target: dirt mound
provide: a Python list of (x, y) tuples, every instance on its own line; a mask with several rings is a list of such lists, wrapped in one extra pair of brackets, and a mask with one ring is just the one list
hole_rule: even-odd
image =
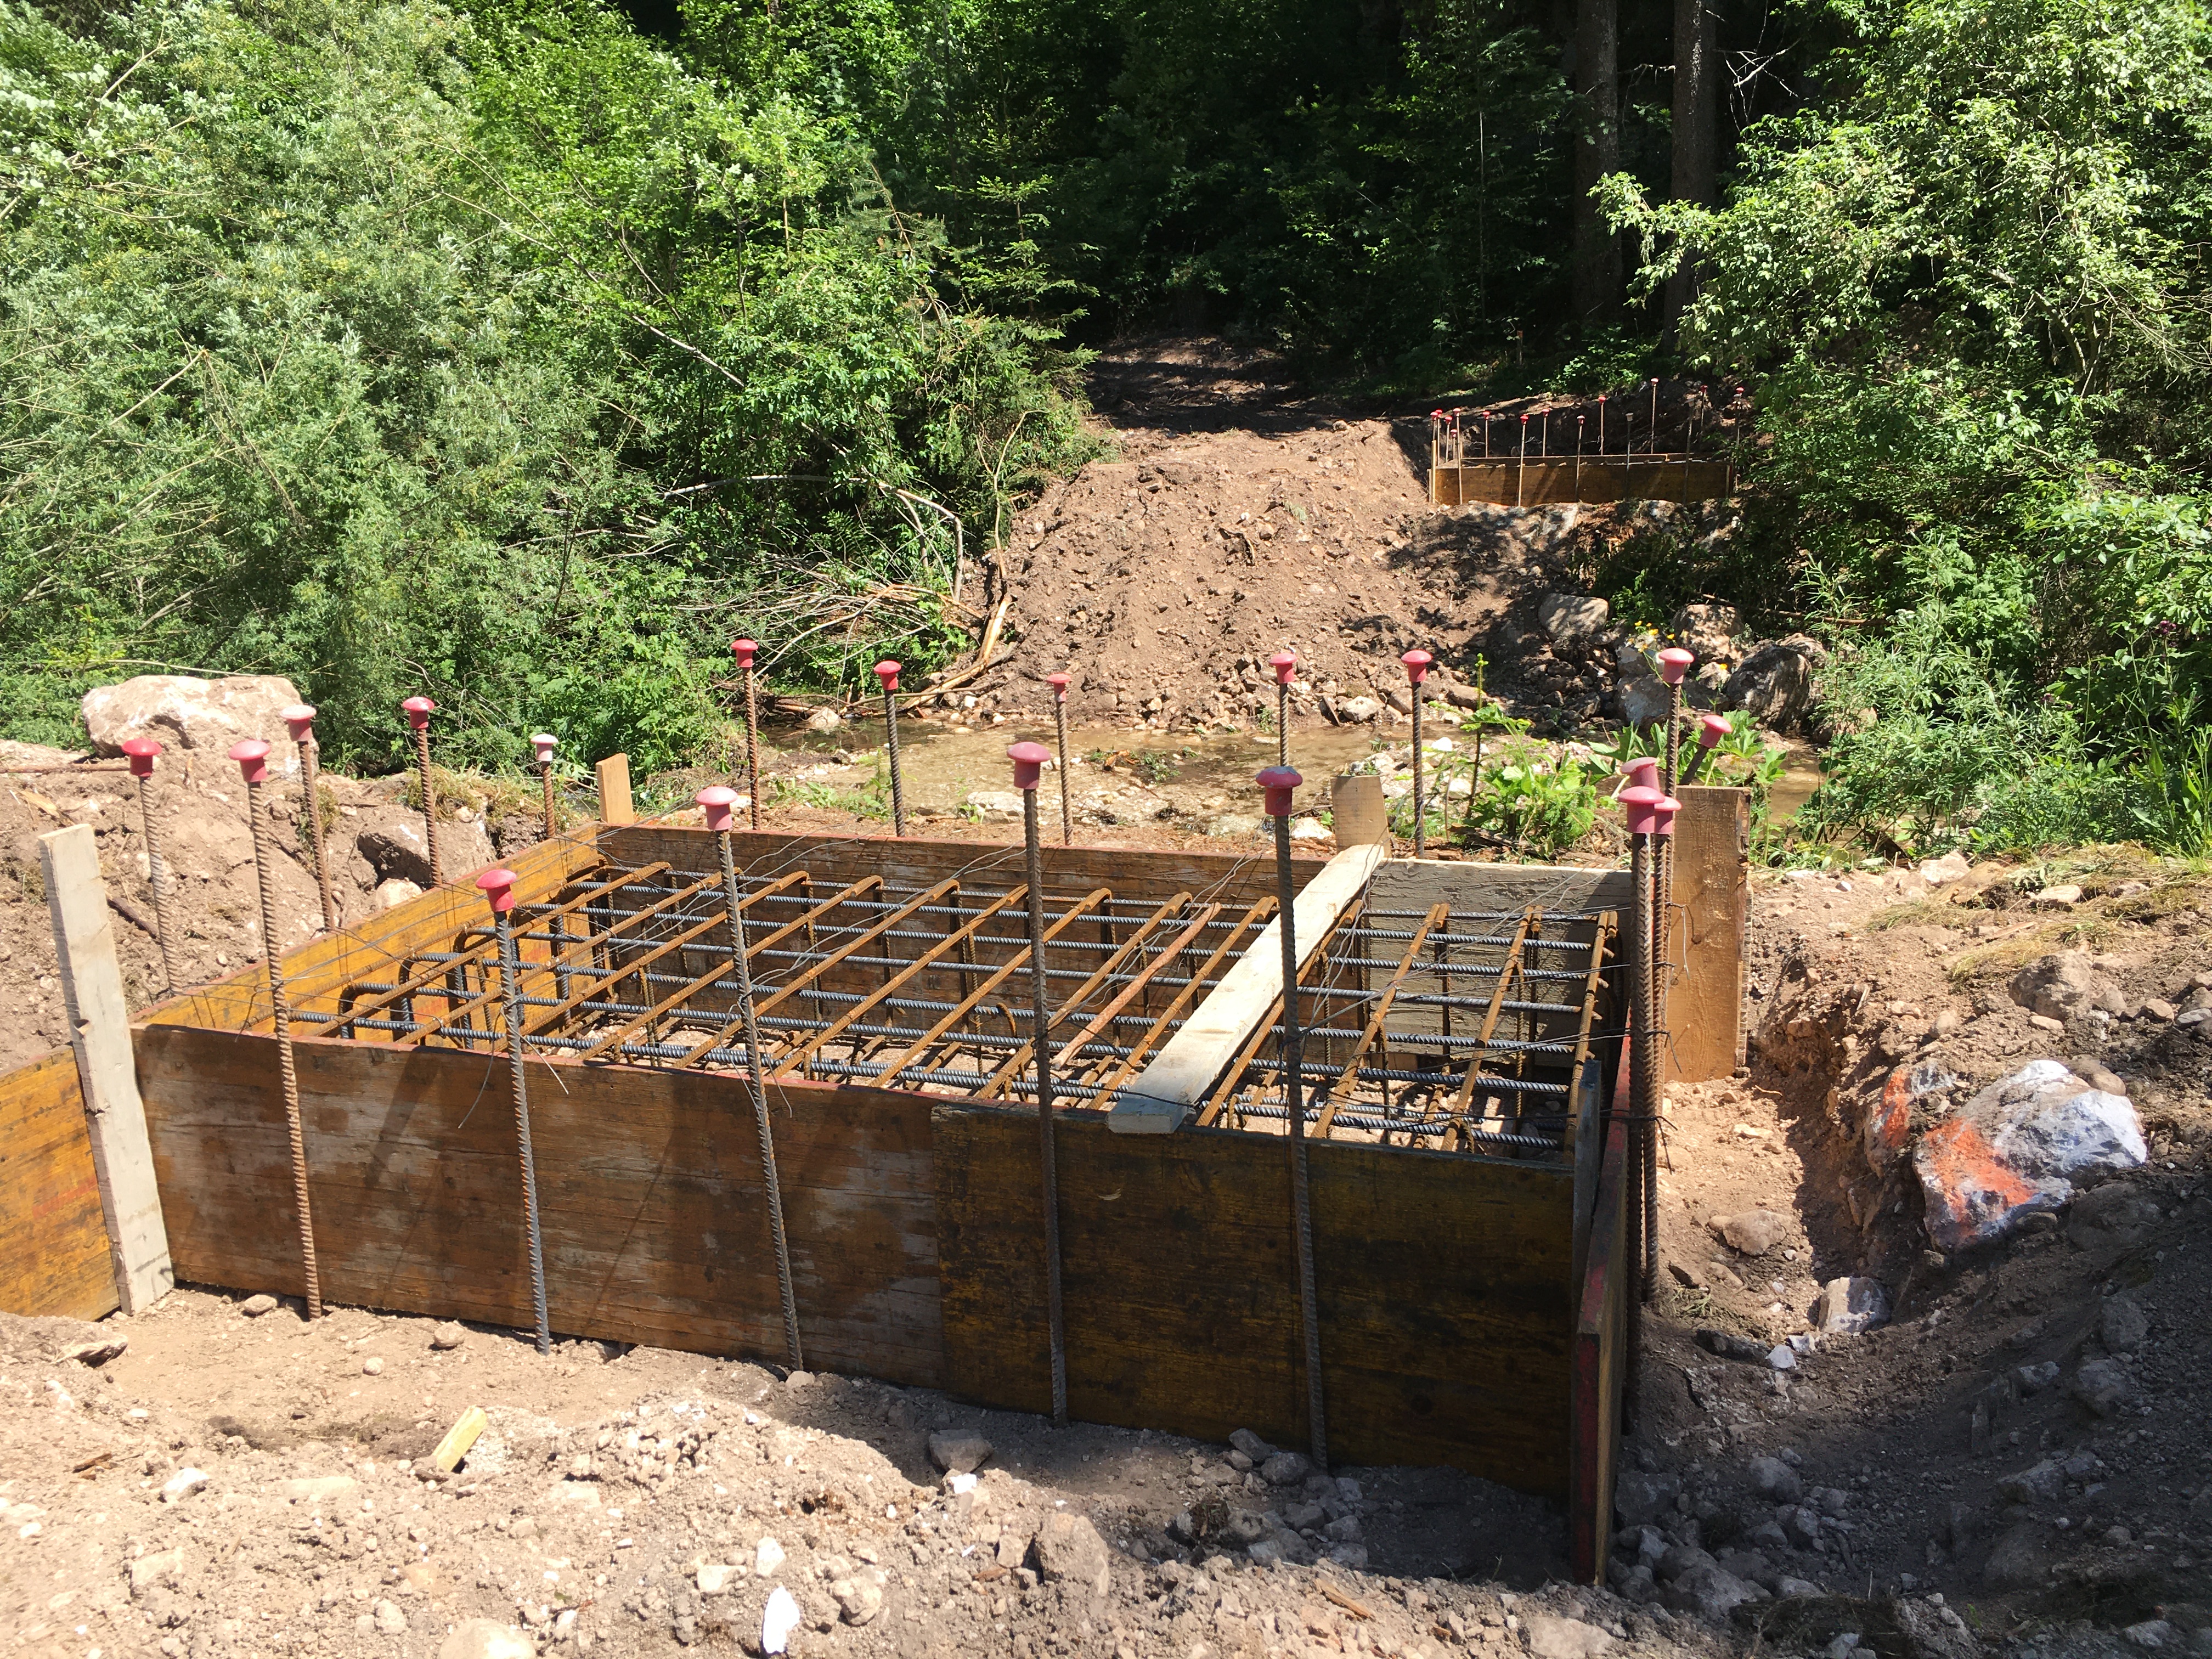
[(1275, 363), (1200, 342), (1132, 347), (1100, 364), (1093, 396), (1115, 433), (1121, 454), (1054, 486), (1018, 520), (1005, 556), (1018, 640), (1001, 673), (964, 690), (1018, 708), (1043, 707), (1045, 674), (1073, 672), (1078, 718), (1167, 727), (1250, 727), (1272, 721), (1275, 695), (1265, 658), (1283, 648), (1298, 654), (1303, 712), (1337, 718), (1337, 702), (1363, 696), (1385, 706), (1407, 686), (1400, 654), (1418, 646), (1436, 654), (1439, 678), (1483, 686), (1536, 714), (1565, 705), (1579, 723), (1597, 717), (1606, 682), (1597, 670), (1560, 672), (1534, 619), (1537, 600), (1556, 586), (1577, 589), (1598, 547), (1674, 515), (1668, 502), (1522, 510), (1482, 505), (1435, 510), (1426, 501), (1427, 410), (1382, 415), (1298, 396)]

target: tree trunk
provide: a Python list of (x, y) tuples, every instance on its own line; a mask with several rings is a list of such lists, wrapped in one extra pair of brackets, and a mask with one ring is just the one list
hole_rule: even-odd
[[(1718, 0), (1675, 0), (1674, 44), (1672, 194), (1674, 200), (1711, 206), (1717, 203), (1719, 92), (1722, 75), (1717, 41)], [(1680, 315), (1697, 292), (1695, 250), (1686, 250), (1684, 260), (1667, 284), (1664, 299), (1664, 325), (1670, 337)]]
[(1575, 107), (1572, 300), (1578, 324), (1587, 328), (1612, 320), (1618, 313), (1623, 280), (1620, 239), (1609, 227), (1591, 192), (1601, 179), (1619, 170), (1618, 0), (1577, 0), (1574, 75)]

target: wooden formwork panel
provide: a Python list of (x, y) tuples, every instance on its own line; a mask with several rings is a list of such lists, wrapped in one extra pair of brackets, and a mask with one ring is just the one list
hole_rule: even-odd
[(0, 1310), (23, 1316), (64, 1316), (89, 1320), (101, 1318), (118, 1307), (110, 1240), (105, 1223), (75, 1055), (64, 1048), (0, 1077)]
[(1642, 458), (1628, 460), (1613, 457), (1531, 460), (1523, 466), (1509, 459), (1433, 467), (1431, 475), (1431, 504), (1451, 505), (1475, 502), (1522, 506), (1628, 500), (1704, 501), (1729, 495), (1735, 489), (1732, 466), (1724, 462)]
[[(750, 1091), (737, 1076), (621, 1066), (529, 1062), (527, 1068), (550, 1311), (555, 1331), (707, 1352), (781, 1356), (785, 1340)], [(515, 1129), (503, 1056), (316, 1040), (295, 1045), (321, 1285), (326, 1300), (528, 1327), (533, 1322)], [(802, 1330), (810, 1362), (896, 1382), (933, 1386), (942, 1372), (928, 1099), (905, 1092), (792, 1084), (770, 1088), (777, 1153)], [(159, 1025), (139, 1032), (139, 1077), (178, 1278), (294, 1295), (304, 1291), (274, 1038)]]
[(1607, 1124), (1579, 1284), (1571, 1363), (1569, 1492), (1570, 1551), (1576, 1577), (1584, 1582), (1603, 1583), (1612, 1524), (1624, 1395), (1631, 1363), (1631, 1231), (1626, 1209), (1627, 1126), (1617, 1118)]
[[(1572, 1308), (1571, 1171), (1567, 1168), (1317, 1140), (1308, 1146), (1330, 1456), (1352, 1464), (1449, 1464), (1524, 1491), (1565, 1497)], [(1069, 1405), (1073, 1418), (1221, 1439), (1241, 1426), (1290, 1446), (1308, 1437), (1286, 1142), (1279, 1137), (1187, 1127), (1170, 1136), (1119, 1137), (1090, 1117), (1063, 1117), (1056, 1131)], [(934, 1113), (948, 1389), (985, 1404), (1041, 1413), (1050, 1407), (1037, 1121), (1034, 1113), (940, 1103)]]

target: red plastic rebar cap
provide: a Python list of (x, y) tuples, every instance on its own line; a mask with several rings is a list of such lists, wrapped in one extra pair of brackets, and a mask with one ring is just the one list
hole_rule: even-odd
[(1522, 422), (1525, 424), (1528, 421), (1530, 417), (1528, 414), (1525, 412), (1521, 414), (1519, 417)]
[(1400, 659), (1408, 672), (1411, 682), (1417, 686), (1422, 683), (1434, 659), (1431, 653), (1415, 648), (1404, 653)]
[(1632, 835), (1648, 835), (1654, 831), (1657, 804), (1668, 799), (1658, 787), (1651, 785), (1637, 785), (1621, 792), (1619, 798), (1626, 815), (1626, 827)]
[(875, 664), (873, 671), (886, 692), (897, 691), (902, 665), (897, 660), (885, 659)]
[(1273, 654), (1268, 660), (1279, 684), (1285, 685), (1291, 684), (1295, 678), (1297, 659), (1294, 653), (1285, 651)]
[(1435, 420), (1439, 420), (1444, 417), (1444, 410), (1440, 408), (1432, 410), (1431, 419)]
[(1724, 715), (1709, 713), (1701, 718), (1698, 738), (1699, 748), (1711, 750), (1724, 738), (1729, 735), (1732, 728)]
[(1295, 790), (1304, 782), (1301, 775), (1285, 765), (1266, 768), (1258, 774), (1255, 780), (1265, 791), (1265, 811), (1267, 817), (1288, 817), (1292, 810), (1292, 799)]
[(532, 735), (530, 740), (533, 746), (535, 759), (542, 766), (551, 762), (557, 746), (558, 739), (555, 735), (543, 732)]
[(289, 706), (278, 711), (279, 717), (286, 722), (292, 740), (296, 744), (304, 742), (312, 735), (312, 727), (317, 711), (314, 706), (301, 703)]
[(270, 747), (265, 741), (249, 739), (234, 745), (228, 752), (228, 757), (240, 765), (244, 781), (250, 785), (266, 782), (268, 775), (267, 758)]
[(741, 669), (750, 669), (753, 665), (755, 658), (759, 648), (757, 642), (750, 639), (738, 639), (733, 641), (731, 647), (735, 657), (737, 665)]
[(695, 802), (704, 810), (706, 828), (712, 831), (727, 831), (733, 827), (734, 806), (740, 797), (735, 790), (724, 786), (715, 786), (699, 791), (695, 796)]
[(517, 902), (513, 889), (518, 878), (516, 872), (502, 867), (495, 867), (481, 872), (474, 884), (485, 894), (495, 914), (504, 914), (513, 909)]
[(1054, 688), (1056, 698), (1063, 702), (1066, 699), (1072, 676), (1065, 672), (1057, 672), (1046, 677), (1047, 683)]
[(1011, 745), (1006, 753), (1014, 764), (1014, 782), (1017, 789), (1033, 790), (1038, 787), (1043, 765), (1051, 758), (1050, 751), (1042, 744), (1036, 742), (1023, 742)]
[(1644, 787), (1655, 789), (1658, 787), (1659, 759), (1653, 757), (1639, 757), (1627, 762), (1623, 769), (1628, 777), (1630, 788)]
[(1679, 685), (1696, 659), (1694, 653), (1681, 647), (1668, 647), (1657, 653), (1661, 677), (1668, 685)]
[(124, 740), (119, 746), (130, 760), (130, 766), (133, 775), (140, 777), (151, 776), (155, 769), (155, 758), (163, 752), (163, 746), (159, 741), (149, 737), (140, 736)]
[(1675, 815), (1680, 811), (1680, 802), (1674, 797), (1662, 795), (1652, 808), (1651, 834), (1662, 837), (1670, 836), (1674, 833)]
[(425, 696), (415, 696), (404, 701), (400, 706), (406, 714), (411, 726), (420, 730), (427, 726), (429, 715), (437, 708), (434, 701)]

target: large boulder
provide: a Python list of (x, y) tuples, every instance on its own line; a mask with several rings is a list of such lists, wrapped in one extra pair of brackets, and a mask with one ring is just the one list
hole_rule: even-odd
[(2085, 952), (2067, 951), (2048, 955), (2019, 970), (2009, 985), (2013, 1001), (2034, 1013), (2063, 1021), (2095, 1008), (2118, 1015), (2126, 1009), (2126, 1000), (2116, 982), (2096, 969)]
[(288, 775), (297, 769), (297, 757), (278, 710), (302, 701), (292, 681), (276, 676), (241, 676), (211, 680), (189, 676), (141, 676), (86, 693), (81, 712), (95, 750), (102, 756), (119, 756), (124, 740), (149, 735), (171, 750), (213, 750), (217, 759), (238, 742), (255, 738), (271, 743), (271, 764)]
[(1701, 604), (1686, 605), (1671, 618), (1668, 631), (1675, 642), (1693, 653), (1699, 665), (1734, 661), (1735, 650), (1733, 635), (1739, 621), (1735, 609), (1724, 604)]
[[(402, 808), (386, 808), (372, 816), (365, 810), (354, 846), (373, 868), (380, 884), (402, 880), (426, 891), (433, 884), (421, 814)], [(441, 872), (449, 882), (488, 866), (495, 854), (481, 823), (441, 818), (438, 830)]]
[(1600, 599), (1553, 592), (1544, 594), (1538, 603), (1537, 617), (1539, 623), (1561, 651), (1571, 654), (1584, 654), (1597, 648), (1610, 623), (1609, 604)]
[(2039, 1058), (1982, 1091), (1923, 1135), (1914, 1153), (1931, 1242), (1947, 1252), (2002, 1238), (2030, 1214), (2057, 1210), (2071, 1200), (2075, 1182), (2085, 1177), (2135, 1168), (2147, 1161), (2148, 1152), (2135, 1109), (2125, 1097), (2095, 1089), (2058, 1060)]
[(1621, 681), (1613, 696), (1622, 720), (1637, 729), (1650, 726), (1665, 720), (1671, 703), (1667, 686), (1656, 678), (1644, 677)]
[(1826, 649), (1808, 635), (1796, 635), (1757, 647), (1743, 659), (1723, 685), (1717, 702), (1723, 710), (1743, 709), (1762, 727), (1789, 735), (1802, 734), (1815, 699), (1817, 674), (1829, 661)]

